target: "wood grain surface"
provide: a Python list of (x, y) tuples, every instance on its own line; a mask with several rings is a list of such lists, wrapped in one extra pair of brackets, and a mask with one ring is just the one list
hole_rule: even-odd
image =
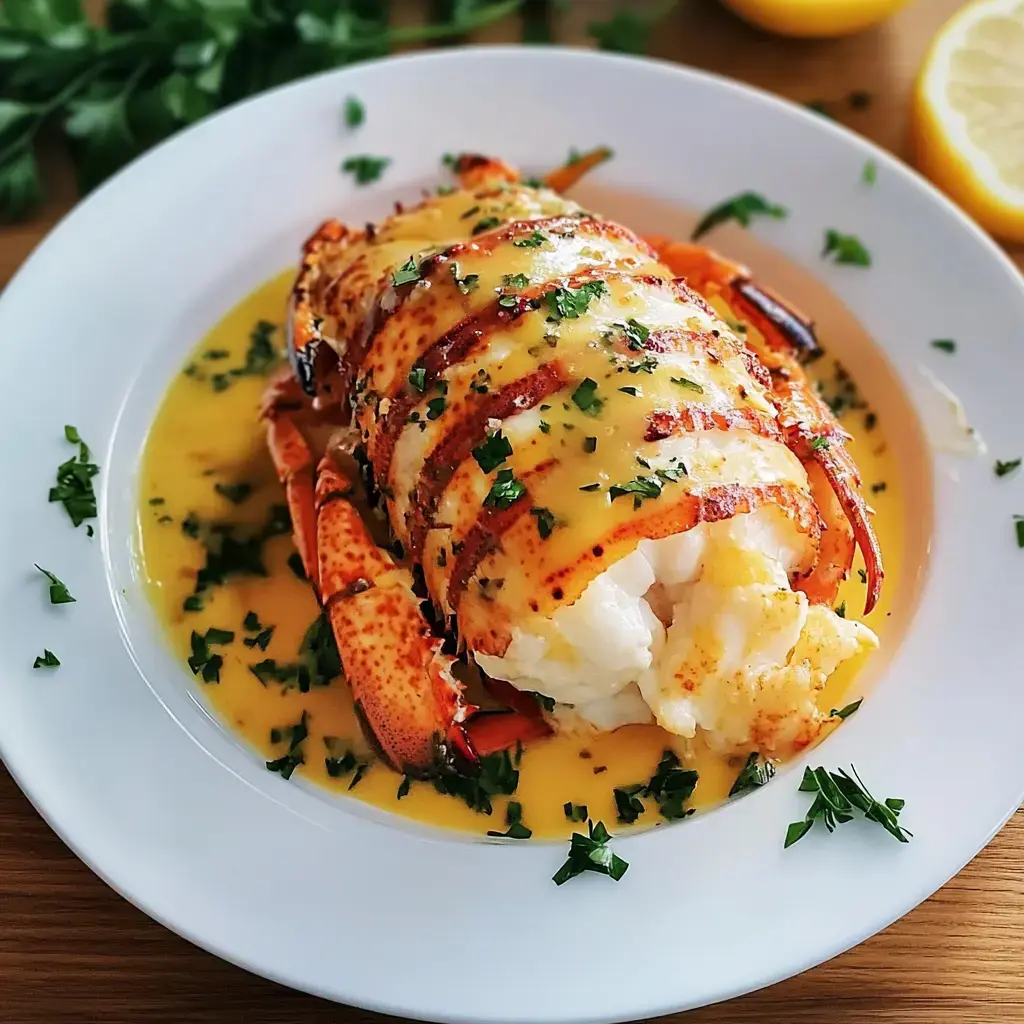
[[(267, 982), (206, 954), (154, 923), (111, 890), (65, 848), (0, 767), (0, 1024), (203, 1022), (370, 1024), (385, 1017), (320, 1001)], [(1024, 1020), (1024, 818), (1020, 812), (985, 851), (931, 899), (884, 932), (833, 961), (762, 992), (686, 1015), (687, 1024), (742, 1021), (751, 1024), (809, 1024), (815, 1022), (970, 1024)], [(904, 154), (908, 89), (932, 34), (961, 3), (957, 0), (919, 0), (881, 28), (847, 40), (809, 43), (781, 40), (752, 31), (709, 0), (685, 0), (658, 33), (657, 54), (742, 79), (802, 102), (841, 99), (854, 90), (870, 90), (874, 100), (865, 111), (844, 111), (842, 121), (893, 151)], [(0, 231), (0, 283), (5, 281), (75, 199), (68, 168), (55, 156), (47, 165), (53, 196), (36, 222)], [(601, 13), (604, 0), (583, 0), (565, 26), (562, 41), (582, 41), (586, 20)], [(494, 29), (485, 41), (505, 39), (509, 30)], [(1024, 249), (1011, 253), (1024, 268)]]

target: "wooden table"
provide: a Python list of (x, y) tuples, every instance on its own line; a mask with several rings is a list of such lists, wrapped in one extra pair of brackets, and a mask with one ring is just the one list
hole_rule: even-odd
[[(259, 979), (208, 955), (154, 923), (105, 886), (60, 843), (0, 767), (0, 1023), (5, 1024), (53, 1024), (58, 1021), (151, 1022), (325, 1022), (357, 1024), (386, 1020), (376, 1014), (338, 1007)], [(980, 856), (929, 901), (881, 934), (831, 962), (763, 992), (689, 1015), (686, 1024), (729, 1021), (774, 1024), (823, 1021), (981, 1024), (1024, 1021), (1024, 870), (1024, 815), (1019, 814)], [(841, 120), (893, 151), (904, 152), (908, 88), (930, 37), (961, 0), (920, 0), (882, 28), (848, 40), (812, 44), (780, 40), (754, 32), (707, 0), (685, 0), (658, 33), (657, 54), (743, 79), (799, 101), (840, 100), (854, 90), (868, 89), (875, 99), (866, 111), (845, 111)], [(36, 222), (0, 232), (0, 282), (4, 282), (75, 198), (69, 174), (55, 162), (53, 199)], [(579, 41), (585, 21), (597, 13), (604, 0), (583, 0), (562, 37)], [(1024, 248), (1012, 254), (1024, 267)]]

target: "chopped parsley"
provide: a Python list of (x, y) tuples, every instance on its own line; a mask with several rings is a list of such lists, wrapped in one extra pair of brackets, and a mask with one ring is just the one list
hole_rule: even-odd
[[(1014, 515), (1015, 530), (1018, 548), (1024, 549), (1024, 516), (1018, 515)], [(51, 589), (51, 596), (52, 594), (52, 587)]]
[(873, 185), (877, 182), (878, 171), (877, 164), (873, 159), (869, 159), (864, 165), (862, 173), (862, 180), (865, 185)]
[(411, 387), (418, 392), (423, 393), (426, 387), (425, 383), (426, 369), (423, 367), (413, 367), (408, 376), (408, 381)]
[(594, 379), (587, 377), (579, 384), (571, 395), (571, 399), (578, 409), (588, 415), (595, 416), (599, 413), (604, 403), (596, 394), (598, 385)]
[(770, 202), (757, 193), (747, 191), (739, 194), (710, 209), (701, 219), (691, 235), (692, 240), (696, 240), (715, 227), (730, 220), (735, 220), (743, 227), (748, 227), (755, 216), (762, 216), (777, 219), (783, 219), (788, 216), (788, 210), (784, 207)]
[(328, 755), (325, 759), (325, 766), (328, 776), (335, 779), (353, 775), (348, 787), (349, 791), (356, 787), (365, 775), (369, 768), (369, 763), (358, 759), (354, 753), (340, 738), (333, 736), (324, 736), (324, 742)]
[(1009, 474), (1021, 466), (1022, 462), (1021, 458), (1014, 459), (1005, 461), (1001, 460), (996, 461), (994, 467), (994, 472), (997, 477), (1002, 477)]
[(560, 523), (549, 509), (542, 507), (531, 507), (530, 514), (536, 518), (537, 524), (538, 532), (542, 540), (548, 539), (556, 526)]
[(205, 683), (218, 683), (220, 679), (220, 670), (223, 664), (222, 656), (211, 651), (210, 645), (222, 645), (232, 642), (234, 638), (234, 632), (211, 628), (203, 635), (193, 629), (190, 639), (191, 653), (187, 662), (194, 675), (201, 675)]
[[(230, 368), (226, 371), (214, 373), (208, 378), (214, 392), (222, 392), (230, 386), (233, 380), (241, 377), (266, 375), (278, 362), (278, 354), (273, 343), (273, 335), (277, 328), (275, 324), (259, 319), (250, 332), (250, 343), (247, 350), (244, 363), (240, 366)], [(196, 366), (192, 364), (183, 372), (201, 381), (207, 378), (199, 373)]]
[(637, 795), (644, 790), (643, 784), (634, 784), (624, 787), (617, 787), (613, 789), (613, 795), (616, 807), (618, 822), (625, 824), (633, 824), (641, 814), (645, 813), (646, 807)]
[(618, 388), (618, 392), (619, 391), (633, 397), (638, 397), (638, 389), (633, 386), (626, 386)]
[(839, 617), (845, 619), (847, 609), (845, 599), (835, 608), (835, 614)]
[(507, 288), (519, 289), (523, 289), (529, 286), (530, 282), (530, 278), (525, 274), (519, 273), (514, 275), (510, 274), (503, 275), (503, 286)]
[(824, 436), (816, 436), (810, 440), (810, 445), (811, 449), (816, 451), (830, 448), (830, 443), (828, 438)]
[(37, 656), (34, 661), (32, 667), (34, 669), (46, 667), (57, 667), (61, 664), (58, 658), (48, 649), (44, 649), (44, 653), (41, 657)]
[(904, 806), (903, 799), (888, 798), (881, 802), (877, 801), (864, 786), (852, 764), (850, 775), (840, 768), (837, 772), (828, 772), (822, 767), (814, 769), (806, 767), (799, 792), (815, 793), (815, 797), (803, 821), (791, 823), (787, 829), (784, 846), (788, 848), (805, 835), (817, 821), (821, 821), (831, 834), (837, 826), (853, 819), (855, 811), (860, 811), (866, 819), (876, 822), (901, 843), (907, 843), (912, 834), (899, 825), (898, 817)]
[(365, 121), (365, 110), (363, 105), (359, 99), (353, 96), (346, 97), (344, 108), (344, 120), (347, 127), (353, 129), (359, 127)]
[(507, 830), (504, 832), (488, 830), (487, 835), (491, 837), (495, 837), (524, 840), (532, 837), (532, 830), (522, 823), (522, 805), (517, 801), (509, 801), (506, 810), (506, 816)]
[(420, 280), (420, 270), (411, 254), (406, 263), (397, 269), (392, 274), (392, 284), (397, 287)]
[(292, 552), (288, 557), (287, 562), (288, 566), (296, 577), (304, 582), (307, 578), (301, 557), (298, 552)]
[(431, 399), (427, 403), (427, 419), (432, 421), (437, 419), (444, 411), (447, 405), (447, 399), (442, 395)]
[(491, 216), (482, 219), (477, 222), (472, 229), (472, 235), (476, 235), (490, 230), (497, 227), (501, 224), (501, 219), (495, 216)]
[(493, 811), (491, 798), (496, 795), (513, 795), (518, 787), (519, 773), (508, 751), (503, 751), (481, 757), (478, 774), (469, 776), (450, 768), (442, 768), (432, 780), (436, 790), (440, 793), (461, 799), (470, 809), (489, 816)]
[(525, 494), (526, 488), (524, 484), (515, 479), (512, 469), (503, 469), (498, 471), (495, 481), (483, 502), (484, 506), (506, 509)]
[(692, 794), (698, 781), (699, 776), (697, 771), (682, 768), (679, 759), (673, 751), (665, 750), (653, 776), (644, 789), (644, 795), (654, 797), (657, 802), (661, 815), (668, 820), (678, 820), (693, 813), (692, 809), (684, 807), (684, 803)]
[(644, 372), (652, 375), (654, 370), (659, 364), (658, 359), (651, 355), (647, 355), (640, 359), (630, 361), (626, 366), (627, 371), (632, 374)]
[(290, 779), (296, 768), (304, 763), (304, 743), (308, 736), (308, 721), (307, 712), (303, 710), (300, 721), (294, 725), (275, 730), (270, 734), (273, 742), (282, 742), (286, 736), (288, 740), (288, 750), (282, 757), (266, 762), (266, 769), (279, 774), (286, 780)]
[(243, 642), (246, 647), (258, 649), (265, 652), (276, 627), (263, 625), (255, 612), (249, 611), (243, 621), (243, 626), (246, 631), (256, 635), (243, 638)]
[(863, 697), (846, 705), (842, 708), (838, 710), (833, 708), (830, 713), (831, 716), (844, 720), (857, 711), (863, 702)]
[(49, 597), (50, 603), (56, 605), (70, 603), (74, 603), (76, 600), (70, 593), (66, 585), (55, 575), (37, 564), (35, 564), (36, 569), (43, 574), (49, 581)]
[(511, 445), (500, 429), (489, 434), (486, 440), (480, 445), (472, 449), (472, 454), (483, 473), (490, 473), (507, 460), (514, 452)]
[(248, 496), (252, 493), (253, 487), (248, 482), (240, 481), (241, 482), (227, 484), (217, 483), (214, 486), (214, 490), (219, 494), (234, 504), (239, 504), (245, 501)]
[(399, 800), (403, 799), (410, 792), (412, 779), (409, 775), (404, 775), (402, 780), (396, 792), (396, 799)]
[(607, 875), (616, 881), (620, 880), (628, 868), (628, 863), (613, 852), (608, 846), (611, 836), (602, 821), (595, 823), (588, 819), (588, 835), (573, 833), (570, 842), (570, 848), (567, 860), (554, 875), (552, 879), (558, 886), (586, 871), (590, 871)]
[(514, 247), (531, 248), (537, 248), (541, 246), (550, 239), (538, 230), (534, 230), (532, 234), (525, 238), (513, 240)]
[(470, 274), (460, 278), (459, 275), (459, 265), (456, 263), (452, 263), (450, 269), (454, 284), (462, 295), (467, 295), (478, 287), (479, 279), (479, 275), (475, 274)]
[(549, 309), (549, 319), (577, 319), (586, 312), (591, 300), (606, 293), (607, 289), (604, 281), (590, 281), (577, 288), (558, 287), (548, 292), (544, 297)]
[(621, 330), (630, 349), (638, 351), (644, 349), (649, 338), (650, 334), (650, 330), (645, 326), (634, 319), (630, 317), (625, 324), (615, 324)]
[(823, 259), (833, 255), (834, 263), (865, 267), (871, 266), (871, 258), (870, 254), (861, 241), (855, 235), (847, 235), (832, 229), (827, 229), (825, 235), (825, 242), (821, 255)]
[(584, 438), (583, 447), (584, 452), (590, 454), (596, 452), (598, 440), (596, 436), (589, 436)]
[(670, 377), (671, 382), (685, 389), (702, 395), (704, 391), (703, 386), (686, 378), (681, 376), (679, 377)]
[(539, 422), (539, 428), (541, 432), (545, 434), (549, 434), (551, 429), (550, 425), (547, 421), (541, 420)]
[(776, 770), (775, 765), (770, 761), (762, 761), (757, 751), (750, 753), (728, 794), (730, 798), (743, 792), (764, 786), (774, 777)]
[(596, 491), (600, 489), (601, 484), (596, 482), (589, 484), (580, 486), (577, 490), (584, 492), (592, 492)]
[(341, 165), (341, 170), (345, 173), (352, 175), (356, 184), (362, 186), (379, 180), (386, 168), (391, 163), (390, 158), (365, 155), (358, 155), (347, 158)]
[(57, 466), (56, 485), (49, 490), (49, 502), (61, 502), (76, 528), (85, 520), (97, 517), (97, 500), (91, 479), (99, 472), (98, 466), (92, 462), (89, 449), (74, 426), (66, 425), (64, 429), (65, 440), (80, 447), (78, 455)]
[(621, 484), (613, 485), (609, 488), (610, 501), (613, 501), (620, 497), (631, 494), (634, 496), (634, 508), (639, 509), (644, 499), (652, 499), (660, 497), (665, 482), (678, 482), (686, 472), (685, 466), (681, 465), (677, 467), (670, 467), (656, 470), (654, 474), (646, 476), (638, 476), (631, 480)]
[(567, 801), (563, 806), (563, 810), (566, 820), (579, 823), (587, 820), (589, 816), (587, 805), (577, 805)]
[(957, 348), (957, 344), (955, 340), (951, 339), (936, 339), (931, 341), (931, 347), (949, 354), (954, 354)]

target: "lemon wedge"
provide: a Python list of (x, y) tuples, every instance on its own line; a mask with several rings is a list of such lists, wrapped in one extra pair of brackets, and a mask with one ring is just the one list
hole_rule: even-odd
[(1024, 0), (976, 0), (959, 12), (942, 28), (933, 43), (917, 81), (912, 108), (912, 140), (917, 167), (991, 233), (1009, 241), (1024, 242)]
[(838, 37), (858, 32), (881, 22), (906, 5), (910, 0), (721, 0), (725, 5), (747, 21), (770, 32), (793, 37), (820, 38)]

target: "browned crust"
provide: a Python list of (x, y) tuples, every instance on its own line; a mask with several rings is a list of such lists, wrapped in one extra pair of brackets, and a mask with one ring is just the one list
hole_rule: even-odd
[(733, 408), (717, 409), (707, 404), (694, 402), (669, 409), (656, 410), (648, 416), (644, 441), (653, 442), (690, 432), (717, 429), (746, 429), (771, 440), (782, 441), (782, 433), (773, 415), (749, 408), (739, 409)]

